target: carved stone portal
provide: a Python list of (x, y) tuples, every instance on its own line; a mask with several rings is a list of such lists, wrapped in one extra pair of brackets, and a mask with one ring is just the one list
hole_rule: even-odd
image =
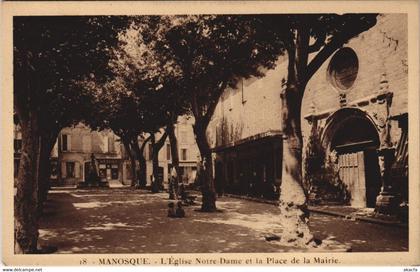
[(395, 159), (395, 148), (392, 146), (390, 134), (390, 109), (392, 101), (393, 92), (389, 92), (389, 85), (384, 72), (381, 78), (377, 104), (378, 102), (378, 112), (375, 116), (378, 122), (378, 125), (381, 131), (380, 136), (380, 147), (378, 150), (379, 163), (381, 172), (381, 183), (382, 181), (381, 191), (376, 200), (375, 212), (383, 214), (395, 214), (397, 211), (399, 201), (393, 191), (391, 177), (391, 173), (390, 175), (392, 165)]

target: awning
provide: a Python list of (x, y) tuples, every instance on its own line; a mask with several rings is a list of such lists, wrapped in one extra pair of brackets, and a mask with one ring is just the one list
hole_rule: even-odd
[(278, 138), (276, 139), (281, 139), (282, 135), (281, 131), (275, 130), (271, 130), (262, 133), (256, 134), (246, 138), (231, 142), (225, 145), (220, 146), (212, 148), (213, 153), (214, 152), (218, 152), (227, 149), (236, 147), (242, 145), (264, 140)]

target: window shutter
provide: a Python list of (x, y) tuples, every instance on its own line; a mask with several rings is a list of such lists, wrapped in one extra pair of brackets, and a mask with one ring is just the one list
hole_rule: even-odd
[(61, 137), (61, 149), (62, 151), (66, 151), (68, 150), (67, 147), (67, 136), (66, 134), (62, 134)]
[(79, 162), (75, 162), (75, 178), (80, 178), (80, 166)]
[(103, 136), (102, 141), (102, 146), (103, 150), (101, 150), (105, 153), (108, 153), (109, 151), (108, 146), (109, 148), (108, 143), (109, 145), (108, 141), (108, 137), (107, 136)]
[(111, 137), (109, 137), (108, 140), (108, 148), (109, 152), (114, 152), (114, 139)]
[(66, 178), (67, 174), (66, 173), (66, 162), (61, 162), (61, 176), (62, 178)]
[(71, 148), (71, 135), (67, 135), (67, 150), (69, 151), (73, 150)]

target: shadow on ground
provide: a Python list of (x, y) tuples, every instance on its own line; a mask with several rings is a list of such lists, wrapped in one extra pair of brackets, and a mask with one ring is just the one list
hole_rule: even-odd
[[(185, 206), (186, 218), (167, 218), (168, 193), (155, 194), (131, 189), (99, 189), (97, 190), (51, 190), (40, 226), (40, 245), (45, 246), (53, 246), (58, 248), (57, 253), (193, 253), (232, 252), (271, 252), (300, 251), (298, 249), (264, 241), (266, 235), (281, 232), (281, 227), (276, 220), (279, 210), (273, 205), (223, 197), (218, 200), (217, 205), (224, 212), (216, 213), (205, 213), (193, 211), (200, 206)], [(398, 245), (387, 242), (383, 229), (375, 229), (382, 237), (384, 247), (368, 248), (370, 233), (366, 228), (367, 223), (353, 222), (349, 224), (341, 219), (324, 216), (315, 216), (311, 227), (315, 233), (323, 238), (333, 235), (341, 242), (356, 245), (357, 251), (389, 251), (404, 250), (404, 245)], [(347, 236), (342, 236), (342, 231), (349, 232)]]

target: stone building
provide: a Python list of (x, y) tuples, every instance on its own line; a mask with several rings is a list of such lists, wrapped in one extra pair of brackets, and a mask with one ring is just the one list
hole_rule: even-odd
[[(377, 24), (369, 30), (352, 39), (328, 59), (310, 80), (305, 91), (302, 107), (302, 131), (305, 143), (303, 153), (307, 153), (308, 140), (313, 133), (317, 133), (326, 156), (333, 164), (351, 197), (349, 204), (356, 207), (375, 207), (375, 203), (396, 201), (395, 195), (402, 201), (408, 201), (408, 114), (407, 17), (403, 14), (379, 14)], [(281, 106), (280, 95), (282, 78), (286, 76), (287, 59), (279, 58), (276, 69), (268, 71), (264, 78), (243, 80), (235, 90), (227, 89), (220, 100), (208, 131), (215, 155), (215, 170), (216, 184), (225, 191), (246, 194), (270, 197), (270, 188), (275, 193), (275, 186), (281, 183)], [(395, 162), (391, 156), (396, 156)]]
[[(340, 179), (346, 184), (351, 196), (350, 205), (360, 207), (375, 207), (379, 193), (386, 194), (398, 193), (403, 200), (408, 200), (407, 192), (408, 150), (408, 110), (407, 23), (406, 14), (387, 14), (378, 16), (378, 22), (374, 27), (348, 42), (344, 47), (340, 49), (321, 67), (308, 84), (302, 106), (302, 127), (306, 140), (315, 126), (320, 132), (320, 140), (328, 155), (332, 154), (336, 157), (335, 162), (339, 172)], [(383, 161), (386, 151), (396, 148), (397, 162), (393, 165), (395, 178), (393, 184), (382, 179), (382, 174), (385, 170)]]
[[(131, 164), (128, 155), (118, 137), (111, 130), (99, 131), (93, 131), (81, 123), (74, 127), (64, 128), (60, 133), (58, 140), (59, 151), (58, 156), (58, 160), (60, 167), (60, 177), (58, 181), (58, 185), (74, 185), (85, 181), (90, 168), (92, 153), (95, 156), (98, 168), (98, 173), (102, 181), (116, 187), (126, 185), (132, 185)], [(159, 153), (159, 172), (163, 180), (168, 180), (169, 162), (167, 158), (167, 151), (169, 140), (166, 140), (166, 144), (162, 148)], [(144, 151), (147, 169), (146, 186), (151, 186), (152, 164), (152, 151), (151, 144), (146, 144)], [(161, 133), (156, 133), (157, 140), (161, 137)], [(139, 136), (140, 146), (143, 140)]]
[[(121, 143), (118, 137), (109, 130), (101, 131), (94, 131), (80, 122), (77, 126), (62, 129), (59, 135), (51, 154), (51, 181), (53, 186), (64, 186), (68, 185), (73, 186), (85, 181), (89, 172), (91, 161), (91, 156), (93, 153), (97, 162), (99, 175), (102, 181), (106, 182), (112, 186), (116, 186), (131, 185), (132, 181), (130, 160)], [(182, 179), (185, 184), (193, 183), (196, 177), (197, 165), (199, 158), (199, 153), (197, 145), (195, 141), (192, 125), (194, 122), (193, 118), (188, 116), (180, 116), (175, 127), (175, 134), (178, 140), (178, 149)], [(169, 139), (167, 138), (163, 147), (159, 152), (159, 172), (164, 182), (167, 183), (172, 162), (172, 158)], [(14, 125), (14, 177), (17, 178), (22, 145), (22, 137), (19, 125)], [(147, 174), (146, 185), (151, 185), (151, 176), (153, 171), (152, 160), (152, 148), (149, 142), (144, 149), (144, 155), (146, 160)], [(156, 133), (156, 139), (160, 138), (163, 133)], [(139, 137), (139, 144), (143, 142)]]
[(121, 154), (121, 146), (117, 136), (110, 131), (90, 131), (92, 130), (81, 123), (74, 127), (70, 127), (62, 129), (57, 139), (58, 153), (57, 159), (58, 163), (58, 178), (57, 185), (76, 185), (81, 182), (85, 182), (88, 176), (91, 165), (91, 156), (93, 153), (97, 161), (98, 173), (102, 181), (118, 185), (122, 184), (126, 178), (127, 173), (124, 172), (123, 165), (123, 160)]
[(210, 143), (215, 153), (214, 172), (216, 188), (219, 193), (225, 192), (259, 197), (274, 198), (278, 195), (278, 187), (281, 181), (281, 156), (282, 152), (281, 123), (281, 114), (280, 87), (282, 78), (286, 72), (283, 63), (285, 59), (281, 59), (276, 69), (267, 71), (266, 76), (260, 79), (251, 78), (240, 82), (238, 88), (225, 90), (216, 107), (214, 115), (209, 125), (208, 134)]
[[(174, 128), (175, 134), (178, 141), (178, 145), (179, 163), (181, 171), (182, 181), (187, 184), (194, 182), (197, 170), (197, 162), (199, 159), (199, 151), (196, 143), (192, 126), (194, 119), (190, 116), (179, 116)], [(169, 179), (171, 166), (172, 166), (172, 158), (169, 137), (166, 140), (164, 145), (159, 152), (159, 173), (162, 177), (165, 187)], [(146, 160), (147, 174), (147, 185), (151, 185), (151, 176), (153, 172), (152, 153), (152, 146), (150, 143), (146, 143), (146, 147), (144, 149), (144, 155)], [(127, 172), (126, 181), (127, 184), (131, 183), (130, 164), (127, 154), (123, 153), (124, 163), (124, 169), (129, 169), (124, 172)], [(155, 135), (157, 141), (162, 136), (163, 130)], [(139, 140), (140, 144), (141, 144), (143, 140)], [(144, 137), (145, 140), (148, 137)]]
[[(169, 178), (170, 158), (170, 149), (169, 140), (166, 138), (165, 143), (159, 152), (158, 156), (158, 160), (159, 164), (158, 173), (164, 183)], [(145, 146), (143, 155), (146, 161), (146, 186), (150, 186), (152, 182), (153, 168), (152, 145), (149, 141)], [(128, 155), (123, 146), (121, 146), (122, 150), (122, 155), (124, 172), (125, 174), (123, 182), (124, 184), (128, 185), (132, 184), (131, 163)], [(139, 145), (140, 147), (146, 138), (147, 140), (147, 133), (142, 137), (138, 137)], [(162, 132), (154, 134), (157, 142), (162, 136), (163, 129)], [(139, 166), (137, 161), (137, 167), (137, 171), (139, 171)]]
[[(176, 125), (175, 126), (175, 134), (178, 142), (179, 165), (181, 170), (182, 180), (183, 182), (188, 184), (193, 183), (196, 177), (197, 169), (197, 163), (200, 159), (200, 154), (196, 143), (192, 125), (194, 124), (194, 117), (185, 115), (179, 117)], [(172, 160), (170, 152), (170, 146), (167, 142), (167, 152), (169, 163), (172, 164)]]

